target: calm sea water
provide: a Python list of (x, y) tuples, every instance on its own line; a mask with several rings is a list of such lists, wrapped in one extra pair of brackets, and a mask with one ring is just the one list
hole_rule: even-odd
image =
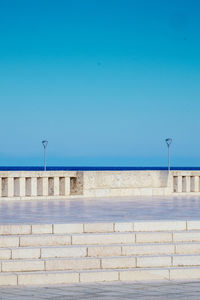
[[(60, 170), (71, 171), (104, 171), (108, 170), (112, 171), (117, 170), (121, 171), (134, 170), (167, 170), (167, 167), (101, 167), (95, 166), (91, 167), (87, 166), (51, 166), (47, 167), (47, 170), (52, 171)], [(0, 171), (40, 171), (44, 169), (44, 167), (42, 166), (0, 166)], [(200, 170), (200, 167), (171, 167), (171, 170)]]

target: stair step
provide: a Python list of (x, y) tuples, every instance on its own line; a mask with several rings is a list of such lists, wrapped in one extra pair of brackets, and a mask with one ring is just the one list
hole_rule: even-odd
[(148, 232), (130, 233), (124, 232), (116, 233), (95, 233), (71, 234), (73, 235), (65, 234), (45, 234), (37, 235), (33, 234), (29, 235), (0, 235), (0, 248), (11, 247), (41, 246), (68, 245), (84, 245), (88, 244), (92, 245), (109, 244), (124, 244), (157, 243), (165, 243), (188, 242), (200, 242), (200, 231), (183, 231), (181, 232)]
[(125, 256), (105, 257), (101, 257), (67, 258), (56, 258), (40, 259), (8, 260), (4, 260), (0, 261), (0, 272), (16, 272), (31, 271), (72, 270), (101, 269), (105, 269), (144, 268), (165, 267), (188, 266), (200, 266), (200, 255), (195, 255), (167, 255), (145, 256)]
[(176, 268), (173, 267), (169, 268), (141, 268), (110, 270), (74, 271), (40, 271), (36, 272), (6, 273), (0, 273), (0, 285), (36, 285), (59, 284), (63, 284), (85, 282), (97, 282), (120, 281), (139, 281), (148, 280), (152, 281), (154, 280), (158, 281), (163, 280), (183, 280), (200, 279), (200, 267), (182, 267)]
[(41, 246), (66, 245), (70, 245), (71, 243), (71, 236), (62, 234), (63, 235), (49, 234), (42, 234), (40, 235), (9, 235), (11, 236), (7, 235), (0, 236), (0, 248), (11, 247), (16, 247), (35, 246)]
[(200, 279), (200, 221), (152, 221), (144, 222), (115, 223), (62, 224), (38, 224), (0, 225), (0, 285), (58, 284), (63, 283), (93, 282), (127, 280), (137, 281), (138, 280), (160, 280), (191, 279)]
[(84, 223), (52, 224), (0, 224), (0, 235), (9, 234), (30, 234), (57, 233), (55, 234), (63, 233), (70, 234), (74, 233), (101, 232), (135, 232), (146, 231), (150, 232), (155, 231), (165, 231), (190, 230), (200, 230), (200, 221), (196, 220), (197, 221), (184, 221), (176, 220), (178, 221), (168, 220), (157, 220), (153, 221), (143, 221), (127, 222), (89, 223)]
[(58, 257), (89, 257), (110, 256), (143, 255), (166, 254), (200, 254), (200, 243), (196, 242), (179, 242), (177, 243), (153, 243), (129, 244), (95, 245), (85, 245), (81, 246), (77, 245), (40, 246), (28, 247), (18, 247), (0, 248), (0, 259), (26, 259)]

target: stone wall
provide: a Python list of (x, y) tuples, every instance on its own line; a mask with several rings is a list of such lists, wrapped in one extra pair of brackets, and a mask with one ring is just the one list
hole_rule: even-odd
[(153, 196), (191, 194), (200, 194), (200, 171), (114, 171), (42, 171), (38, 172), (34, 171), (0, 171), (0, 199), (27, 199), (38, 198), (48, 199), (53, 198), (94, 197), (131, 196), (137, 195), (146, 196), (144, 195)]
[(167, 171), (83, 171), (83, 192), (84, 196), (120, 196), (143, 195), (165, 195), (170, 193), (170, 177)]

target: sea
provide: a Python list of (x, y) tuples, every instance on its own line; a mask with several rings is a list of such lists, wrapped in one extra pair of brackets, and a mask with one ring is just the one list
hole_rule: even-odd
[[(120, 166), (116, 166), (112, 167), (106, 166), (47, 166), (47, 171), (75, 171), (124, 171), (145, 170), (149, 171), (154, 170), (168, 170), (168, 168), (166, 167), (130, 167), (124, 166), (126, 167)], [(0, 171), (43, 171), (45, 167), (41, 166), (0, 166)], [(200, 167), (172, 167), (174, 166), (170, 167), (171, 170), (200, 170)]]

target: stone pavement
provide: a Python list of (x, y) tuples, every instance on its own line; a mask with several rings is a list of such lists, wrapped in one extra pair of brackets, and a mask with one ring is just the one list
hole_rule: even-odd
[(143, 221), (152, 220), (200, 220), (200, 196), (193, 196), (156, 196), (152, 197), (148, 196), (144, 196), (107, 198), (97, 198), (62, 200), (45, 200), (9, 201), (4, 200), (0, 201), (0, 224), (24, 223), (28, 224), (41, 223), (39, 224), (60, 223), (86, 223), (109, 222), (125, 222), (141, 220)]
[(175, 281), (171, 282), (167, 281), (168, 282), (146, 282), (138, 283), (134, 282), (116, 283), (104, 283), (88, 284), (68, 285), (52, 286), (30, 287), (0, 287), (0, 300), (31, 300), (50, 299), (59, 300), (70, 299), (74, 300), (91, 299), (121, 299), (162, 300), (168, 299), (175, 300), (181, 299), (184, 300), (200, 300), (200, 281), (187, 282)]

